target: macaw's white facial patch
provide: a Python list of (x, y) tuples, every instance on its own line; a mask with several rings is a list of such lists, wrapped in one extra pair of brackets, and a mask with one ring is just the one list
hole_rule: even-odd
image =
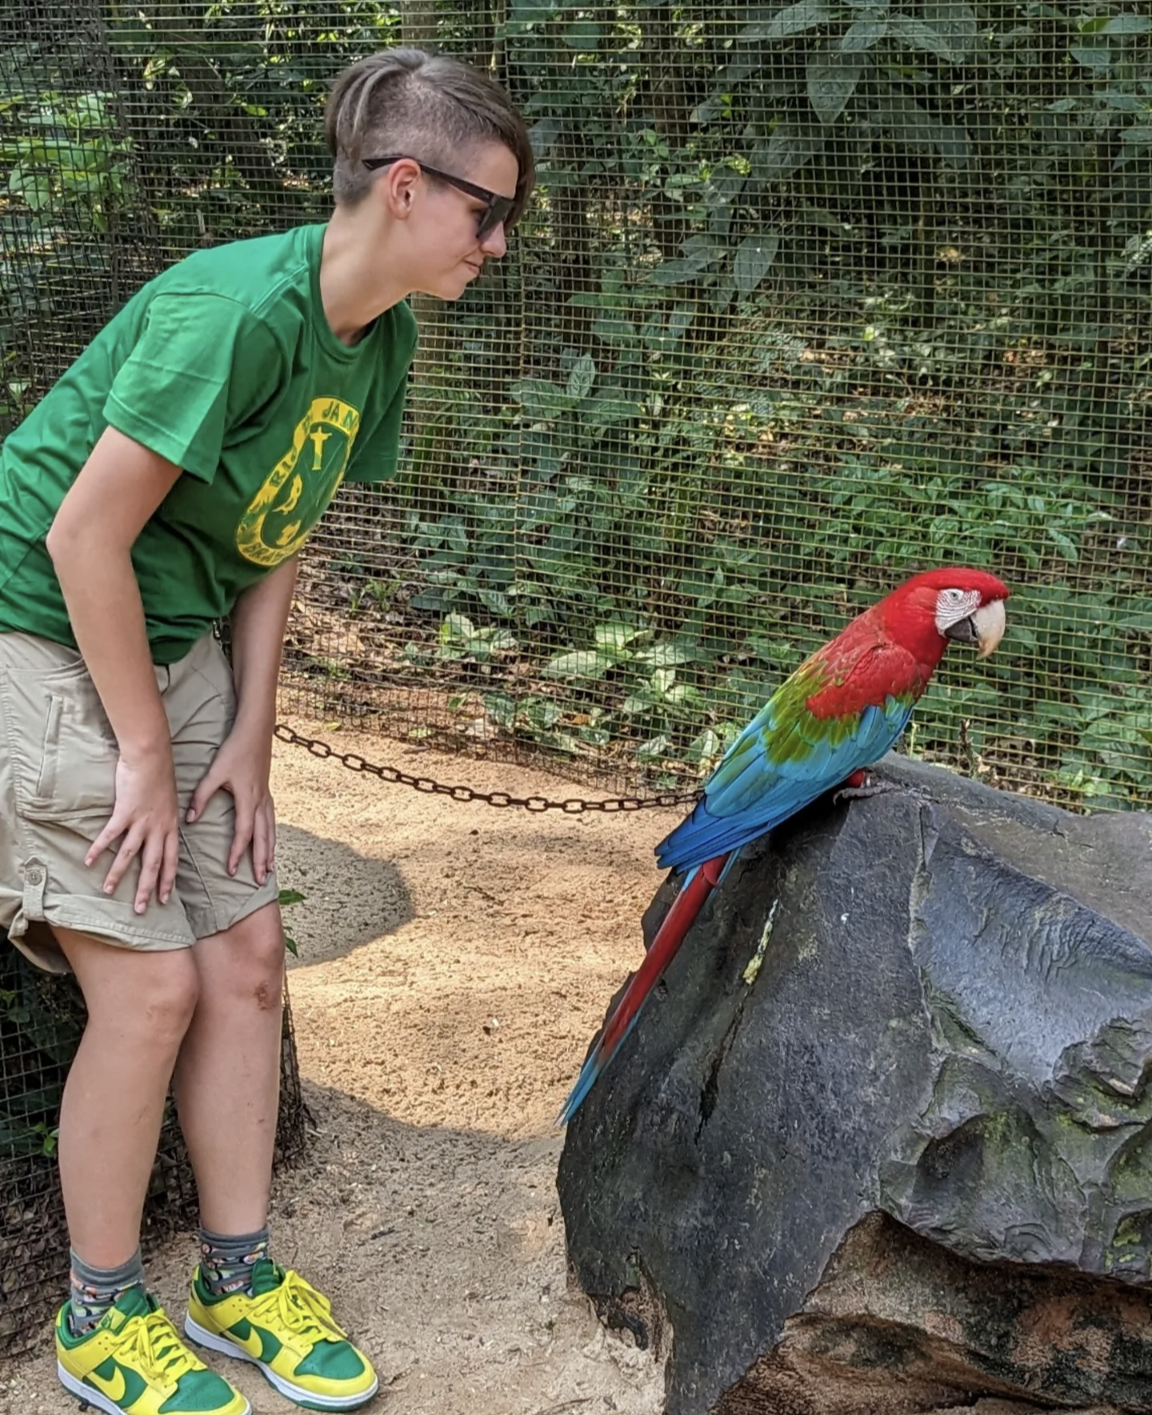
[(980, 607), (981, 596), (979, 591), (948, 588), (938, 592), (935, 613), (935, 624), (939, 634), (944, 635), (947, 629), (969, 617)]

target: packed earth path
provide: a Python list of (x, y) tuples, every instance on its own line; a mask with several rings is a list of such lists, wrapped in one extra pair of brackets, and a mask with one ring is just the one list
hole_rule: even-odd
[[(299, 956), (289, 959), (289, 985), (305, 1099), (315, 1121), (306, 1156), (276, 1179), (272, 1217), (274, 1254), (331, 1296), (336, 1314), (377, 1363), (382, 1391), (368, 1408), (405, 1415), (660, 1415), (663, 1370), (655, 1354), (600, 1326), (586, 1298), (569, 1284), (554, 1176), (564, 1136), (553, 1121), (611, 996), (642, 955), (640, 919), (659, 883), (651, 848), (681, 815), (674, 810), (575, 815), (463, 804), (378, 780), (277, 742), (272, 779), (279, 823), (277, 863), (281, 886), (306, 896), (284, 913)], [(500, 763), (440, 755), (320, 722), (290, 719), (296, 729), (407, 772), (520, 796), (597, 796), (550, 775)], [(48, 1331), (41, 1354), (8, 1363), (0, 1379), (0, 1410), (29, 1415), (72, 1415), (78, 1405), (58, 1385)], [(195, 1256), (191, 1234), (164, 1243), (148, 1261), (149, 1282), (175, 1321), (183, 1319), (185, 1282)], [(257, 1415), (293, 1410), (252, 1367), (220, 1357), (214, 1364), (245, 1393)]]

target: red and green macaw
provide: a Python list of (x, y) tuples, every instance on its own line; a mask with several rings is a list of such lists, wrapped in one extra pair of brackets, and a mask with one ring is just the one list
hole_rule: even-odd
[(854, 780), (896, 743), (950, 641), (973, 643), (982, 658), (993, 652), (1004, 634), (1007, 587), (993, 575), (977, 569), (953, 567), (918, 574), (853, 620), (839, 635), (804, 661), (737, 737), (704, 787), (703, 797), (691, 814), (656, 847), (658, 865), (684, 875), (682, 885), (643, 961), (602, 1030), (559, 1116), (566, 1124), (620, 1046), (654, 986), (671, 961), (703, 903), (734, 863), (740, 849), (792, 816), (828, 790)]

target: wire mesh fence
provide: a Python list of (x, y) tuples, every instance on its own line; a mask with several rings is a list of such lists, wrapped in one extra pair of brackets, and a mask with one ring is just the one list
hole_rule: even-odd
[(918, 714), (911, 749), (1072, 804), (1146, 805), (1152, 785), (1152, 453), (1147, 435), (1152, 359), (1152, 17), (1138, 0), (801, 0), (792, 4), (571, 6), (552, 0), (384, 5), (363, 0), (143, 0), (137, 5), (9, 0), (0, 18), (0, 416), (17, 419), (141, 281), (192, 248), (327, 217), (329, 180), (319, 121), (329, 80), (360, 53), (399, 41), (435, 44), (492, 70), (528, 117), (541, 168), (537, 197), (507, 256), (454, 307), (416, 300), (422, 330), (400, 475), (386, 487), (344, 489), (308, 549), (287, 651), (286, 704), (325, 716), (374, 713), (386, 729), (417, 740), (549, 753), (558, 770), (607, 772), (638, 790), (699, 774), (803, 655), (911, 570), (961, 560), (994, 569), (1013, 586), (1008, 640), (987, 665), (952, 655)]

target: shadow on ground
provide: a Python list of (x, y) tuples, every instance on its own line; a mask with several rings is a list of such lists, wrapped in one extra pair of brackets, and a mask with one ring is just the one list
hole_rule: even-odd
[(318, 836), (292, 825), (280, 824), (277, 828), (277, 874), (281, 889), (299, 892), (305, 898), (284, 908), (286, 931), (297, 944), (298, 954), (288, 958), (289, 969), (311, 966), (345, 956), (362, 945), (395, 932), (415, 915), (411, 895), (399, 871), (390, 862), (361, 855), (341, 842)]

